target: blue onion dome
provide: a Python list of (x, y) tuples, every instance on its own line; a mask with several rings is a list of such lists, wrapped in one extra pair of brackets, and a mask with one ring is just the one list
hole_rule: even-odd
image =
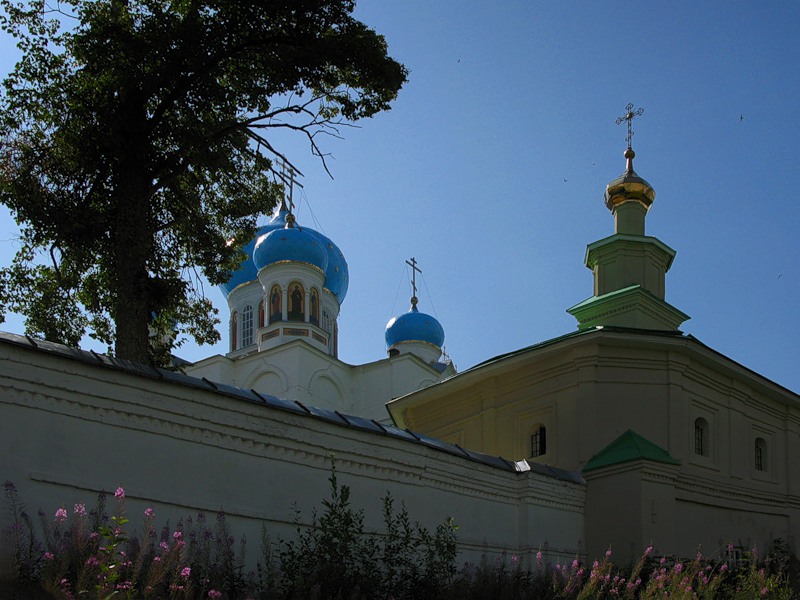
[(325, 286), (336, 298), (341, 305), (347, 293), (349, 285), (349, 272), (347, 263), (343, 254), (339, 248), (326, 236), (314, 230), (306, 228), (306, 231), (316, 236), (327, 250), (328, 258), (328, 265), (325, 271), (326, 280)]
[(234, 289), (241, 285), (253, 282), (257, 280), (257, 269), (252, 259), (257, 241), (265, 234), (276, 229), (283, 229), (286, 225), (286, 218), (289, 213), (284, 202), (280, 206), (268, 224), (264, 225), (257, 229), (254, 237), (242, 249), (246, 256), (242, 262), (238, 270), (232, 272), (229, 281), (218, 285), (227, 298)]
[(295, 226), (293, 215), (289, 214), (286, 218), (286, 226), (282, 229), (275, 229), (261, 236), (256, 243), (253, 252), (253, 260), (257, 272), (270, 265), (283, 262), (294, 262), (305, 263), (318, 268), (324, 273), (328, 266), (328, 253), (327, 249), (316, 235), (309, 230)]
[(402, 315), (391, 319), (387, 324), (385, 334), (386, 345), (390, 348), (401, 342), (425, 342), (441, 348), (444, 342), (444, 331), (440, 323), (433, 317), (418, 310), (416, 297), (414, 297), (409, 311)]

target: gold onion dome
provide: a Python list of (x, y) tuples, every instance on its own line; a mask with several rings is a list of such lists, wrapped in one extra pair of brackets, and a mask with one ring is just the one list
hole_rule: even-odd
[(605, 193), (605, 202), (608, 209), (613, 212), (621, 204), (632, 201), (640, 203), (645, 209), (649, 209), (655, 199), (655, 190), (647, 181), (637, 175), (633, 168), (633, 160), (635, 153), (629, 145), (624, 154), (626, 161), (626, 171), (607, 185)]

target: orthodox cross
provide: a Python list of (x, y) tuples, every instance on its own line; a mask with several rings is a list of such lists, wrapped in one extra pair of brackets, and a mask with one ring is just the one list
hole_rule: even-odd
[(404, 261), (412, 268), (412, 286), (413, 292), (411, 301), (414, 306), (417, 304), (417, 298), (416, 275), (417, 272), (422, 273), (421, 269), (416, 266), (417, 262), (415, 258), (413, 257), (409, 260)]
[(627, 135), (626, 139), (628, 148), (631, 148), (633, 132), (632, 129), (632, 121), (634, 117), (642, 115), (644, 111), (643, 108), (638, 108), (635, 112), (633, 109), (633, 104), (629, 103), (626, 107), (626, 114), (616, 119), (615, 123), (618, 125), (627, 120)]
[(304, 186), (295, 179), (296, 174), (302, 176), (304, 175), (292, 165), (286, 161), (282, 156), (281, 158), (281, 171), (278, 175), (285, 186), (288, 186), (288, 203), (289, 213), (294, 213), (293, 193), (293, 189), (295, 185), (301, 188)]

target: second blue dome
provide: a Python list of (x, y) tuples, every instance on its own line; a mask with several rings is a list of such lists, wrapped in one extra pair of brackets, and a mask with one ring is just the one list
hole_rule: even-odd
[(407, 313), (391, 319), (387, 324), (385, 336), (388, 349), (401, 342), (425, 342), (441, 348), (444, 342), (444, 331), (440, 323), (433, 317), (418, 310), (415, 304)]

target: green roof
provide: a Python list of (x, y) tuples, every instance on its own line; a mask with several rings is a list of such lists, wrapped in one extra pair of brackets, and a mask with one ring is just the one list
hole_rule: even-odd
[(639, 434), (629, 429), (615, 440), (590, 459), (583, 468), (584, 472), (599, 468), (637, 460), (648, 460), (667, 464), (678, 465), (680, 461), (671, 457), (667, 451), (651, 442)]

